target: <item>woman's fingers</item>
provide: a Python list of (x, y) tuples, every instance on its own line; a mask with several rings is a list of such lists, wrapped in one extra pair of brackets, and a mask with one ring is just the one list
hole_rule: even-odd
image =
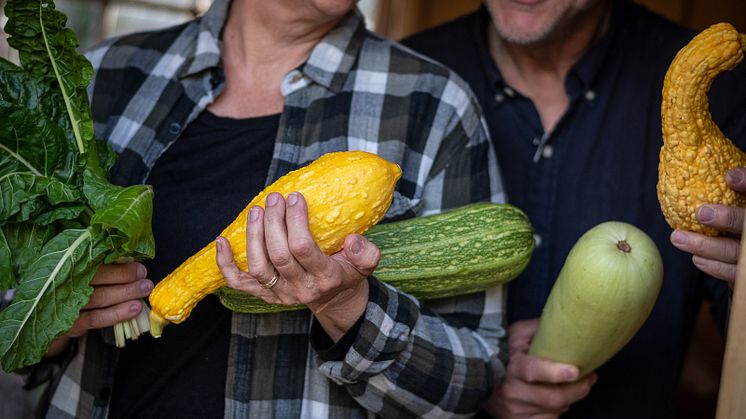
[(119, 323), (133, 318), (139, 314), (142, 309), (142, 303), (138, 300), (125, 302), (105, 308), (81, 311), (79, 317), (74, 323), (67, 335), (73, 337), (79, 337), (85, 334), (88, 330), (97, 329), (113, 326)]
[[(288, 234), (285, 217), (286, 213), (286, 206), (285, 201), (280, 193), (270, 193), (267, 198), (264, 215), (264, 235), (267, 254), (271, 263), (281, 276), (288, 280), (299, 277), (303, 274), (303, 270), (290, 251), (288, 243)], [(273, 274), (273, 270), (266, 273), (271, 280)]]
[(133, 282), (139, 279), (145, 279), (147, 275), (147, 270), (143, 264), (135, 262), (130, 262), (128, 263), (103, 265), (99, 266), (95, 275), (91, 283), (93, 285), (101, 285), (124, 284)]
[(87, 310), (112, 306), (124, 302), (141, 299), (147, 297), (153, 288), (153, 282), (147, 279), (143, 279), (138, 281), (132, 282), (126, 284), (110, 285), (104, 285), (96, 286), (87, 305), (83, 307), (83, 310)]
[(217, 237), (216, 242), (217, 251), (216, 260), (220, 271), (229, 287), (233, 288), (262, 299), (266, 302), (274, 304), (280, 302), (276, 295), (269, 289), (261, 287), (260, 282), (248, 273), (241, 270), (236, 264), (232, 254), (232, 249), (229, 241), (223, 237)]
[(307, 204), (303, 195), (297, 192), (294, 192), (288, 195), (286, 218), (288, 246), (291, 254), (304, 270), (314, 275), (323, 274), (328, 269), (329, 265), (327, 257), (320, 249), (314, 239), (309, 229), (308, 212)]

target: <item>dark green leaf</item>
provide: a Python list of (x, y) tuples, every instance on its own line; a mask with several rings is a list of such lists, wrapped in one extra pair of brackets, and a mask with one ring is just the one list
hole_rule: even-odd
[(28, 223), (21, 224), (5, 224), (0, 231), (0, 283), (3, 283), (0, 289), (8, 289), (16, 286), (16, 278), (23, 267), (30, 266), (33, 261), (39, 257), (41, 250), (45, 243), (55, 236), (56, 228), (52, 225), (41, 226)]
[(93, 68), (84, 56), (77, 51), (78, 41), (73, 31), (65, 27), (66, 16), (55, 9), (53, 0), (7, 0), (5, 11), (8, 21), (5, 30), (9, 36), (8, 43), (19, 51), (19, 57), (24, 70), (45, 84), (58, 87), (64, 98), (66, 110), (71, 121), (78, 150), (82, 155), (90, 148), (95, 147), (92, 121), (90, 115), (86, 89), (93, 76)]
[(70, 329), (80, 310), (88, 301), (92, 290), (90, 282), (97, 268), (109, 250), (103, 243), (89, 228), (78, 230), (66, 230), (56, 236), (43, 247), (40, 256), (21, 272), (23, 277), (16, 289), (13, 303), (0, 313), (0, 365), (6, 372), (38, 362), (56, 337)]
[(110, 184), (102, 175), (100, 170), (85, 170), (83, 192), (88, 199), (94, 214), (90, 221), (90, 225), (100, 228), (111, 236), (118, 238), (119, 242), (117, 247), (125, 253), (140, 259), (154, 257), (154, 244), (151, 225), (153, 191), (149, 185), (137, 185), (126, 187), (122, 187)]

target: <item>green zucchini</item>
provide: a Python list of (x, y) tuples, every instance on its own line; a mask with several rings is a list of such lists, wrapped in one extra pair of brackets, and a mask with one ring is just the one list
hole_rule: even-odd
[[(364, 235), (381, 249), (381, 259), (375, 273), (375, 277), (419, 299), (424, 300), (462, 295), (481, 291), (493, 286), (509, 282), (521, 273), (528, 263), (534, 248), (533, 229), (526, 215), (518, 208), (508, 204), (476, 203), (435, 215), (419, 217), (375, 226)], [(217, 291), (221, 302), (229, 309), (245, 313), (268, 313), (303, 308), (298, 306), (269, 305), (261, 300), (239, 291), (227, 288)]]

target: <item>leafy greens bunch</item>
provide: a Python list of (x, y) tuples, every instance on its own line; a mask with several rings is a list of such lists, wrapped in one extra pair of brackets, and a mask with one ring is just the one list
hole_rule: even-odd
[[(106, 142), (95, 140), (86, 89), (93, 76), (92, 65), (76, 49), (79, 44), (74, 33), (65, 27), (67, 17), (55, 8), (52, 0), (8, 0), (6, 6), (8, 43), (19, 52), (20, 67), (0, 57), (0, 290), (15, 289), (13, 302), (0, 313), (0, 366), (6, 371), (36, 363), (41, 359), (54, 339), (69, 330), (92, 293), (91, 281), (99, 265), (133, 258), (139, 260), (155, 256), (151, 226), (153, 191), (148, 185), (121, 187), (108, 182), (108, 173), (117, 158)], [(137, 331), (137, 323), (132, 322), (115, 327), (118, 344), (123, 344), (122, 332)]]

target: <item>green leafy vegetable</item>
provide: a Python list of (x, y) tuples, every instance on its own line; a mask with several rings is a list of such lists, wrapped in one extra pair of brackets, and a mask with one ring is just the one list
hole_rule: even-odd
[(8, 0), (6, 6), (8, 43), (19, 51), (20, 67), (0, 58), (0, 120), (5, 121), (0, 126), (0, 289), (16, 288), (14, 298), (10, 306), (0, 312), (0, 366), (7, 371), (38, 362), (54, 339), (69, 330), (93, 291), (90, 282), (99, 265), (129, 258), (140, 260), (153, 257), (154, 246), (151, 228), (152, 204), (152, 189), (145, 185), (122, 187), (110, 184), (107, 178), (115, 157), (110, 147), (95, 139), (86, 90), (93, 76), (92, 66), (77, 50), (78, 44), (75, 34), (65, 27), (66, 18), (50, 0)]

